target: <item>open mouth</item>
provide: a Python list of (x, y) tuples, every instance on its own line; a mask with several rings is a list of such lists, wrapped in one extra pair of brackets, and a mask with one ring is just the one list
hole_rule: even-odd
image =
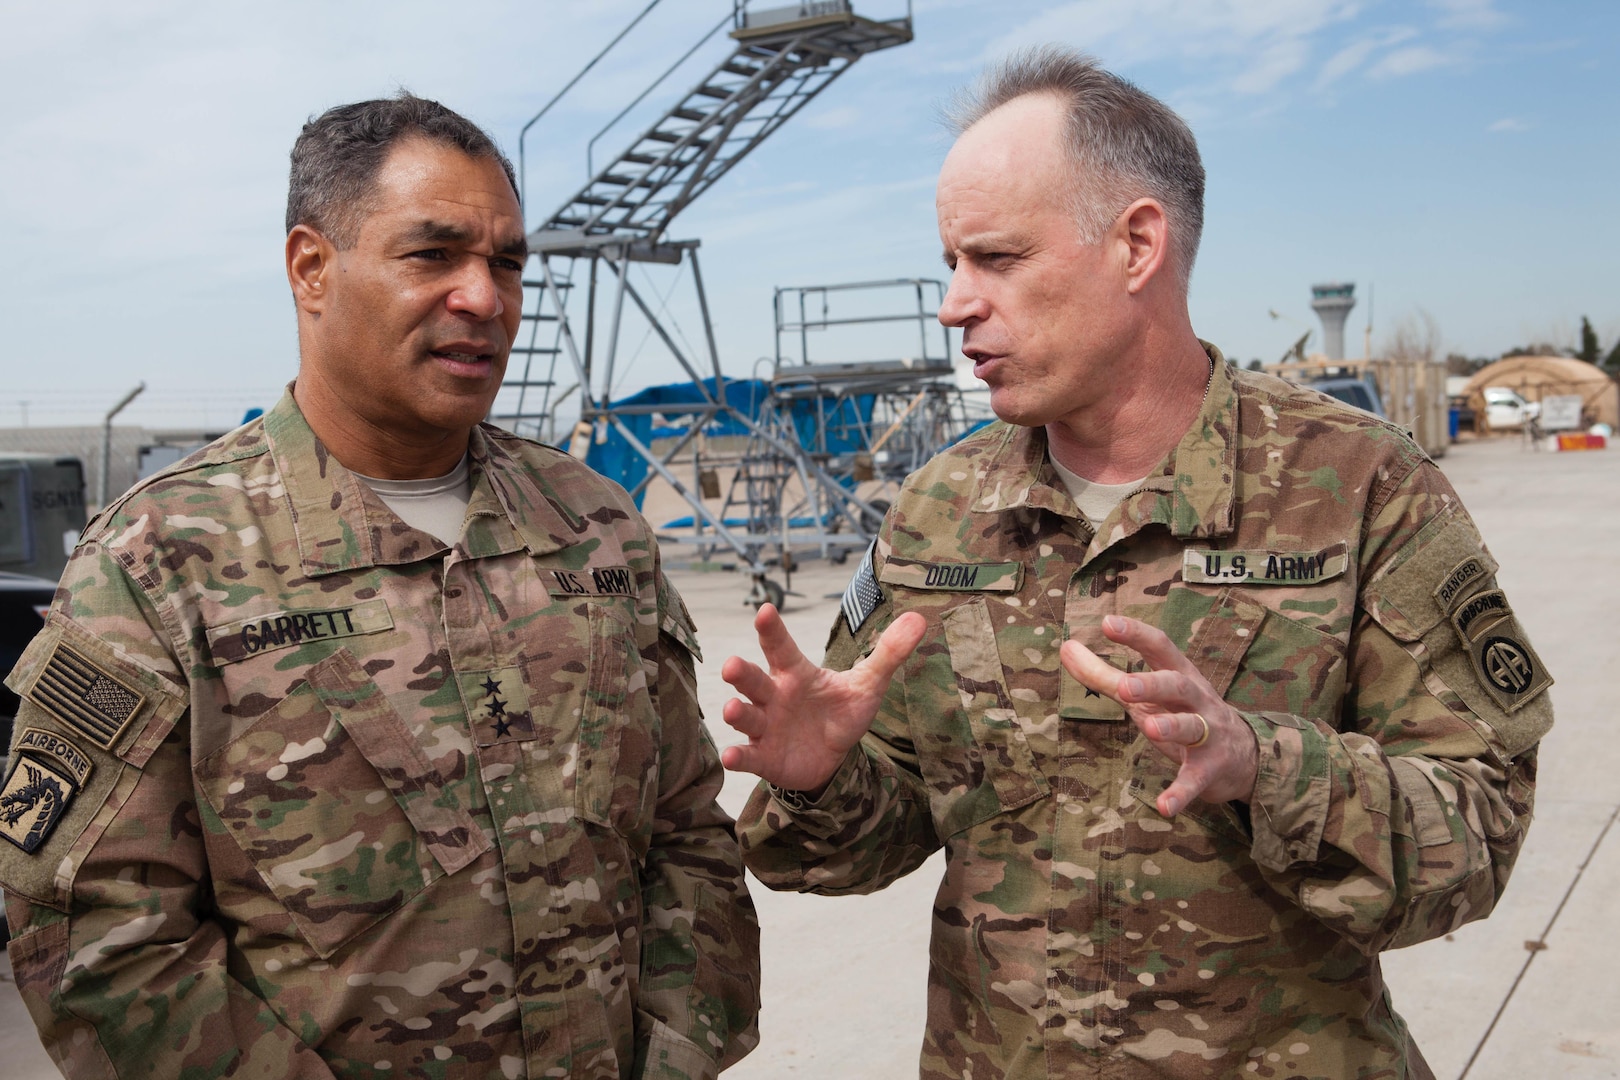
[(492, 353), (480, 353), (451, 349), (433, 350), (429, 354), (443, 367), (453, 374), (469, 377), (481, 377), (488, 374), (494, 357)]

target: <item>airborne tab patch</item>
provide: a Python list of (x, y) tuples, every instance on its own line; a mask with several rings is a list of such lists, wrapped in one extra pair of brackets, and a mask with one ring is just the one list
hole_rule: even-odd
[(930, 590), (988, 592), (1016, 592), (1021, 584), (1023, 564), (1018, 562), (986, 563), (954, 563), (920, 561), (891, 557), (886, 563), (881, 575), (881, 582), (912, 588)]
[(89, 739), (101, 748), (110, 750), (144, 701), (144, 695), (105, 672), (74, 650), (59, 643), (26, 696), (58, 722)]
[(1511, 616), (1512, 612), (1502, 590), (1490, 590), (1471, 597), (1450, 617), (1464, 644), (1472, 644), (1485, 632)]
[(1261, 550), (1186, 549), (1183, 559), (1183, 580), (1190, 584), (1236, 584), (1297, 586), (1314, 584), (1336, 578), (1344, 573), (1348, 565), (1348, 546), (1342, 542), (1316, 552), (1289, 552)]
[(18, 737), (15, 748), (16, 761), (0, 793), (0, 835), (26, 853), (33, 854), (48, 837), (84, 784), (93, 767), (91, 760), (78, 746), (57, 733), (37, 728), (27, 728)]

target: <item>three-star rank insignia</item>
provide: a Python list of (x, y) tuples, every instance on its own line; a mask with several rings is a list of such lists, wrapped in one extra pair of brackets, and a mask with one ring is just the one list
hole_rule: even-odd
[(25, 852), (32, 854), (45, 842), (83, 786), (93, 768), (92, 760), (72, 741), (55, 732), (27, 727), (16, 740), (13, 765), (0, 792), (0, 836)]
[(478, 746), (486, 746), (509, 742), (530, 740), (536, 736), (528, 701), (528, 690), (517, 667), (482, 672), (469, 673), (458, 676), (464, 701)]

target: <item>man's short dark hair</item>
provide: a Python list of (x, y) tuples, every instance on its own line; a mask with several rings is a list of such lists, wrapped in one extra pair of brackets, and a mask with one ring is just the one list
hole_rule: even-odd
[(395, 97), (365, 101), (335, 107), (306, 122), (292, 150), (286, 221), (288, 231), (301, 224), (314, 228), (343, 250), (356, 243), (377, 174), (395, 144), (415, 136), (452, 146), (472, 157), (497, 160), (516, 193), (514, 168), (489, 135), (472, 122), (439, 103), (401, 90)]
[(977, 85), (954, 101), (946, 117), (958, 135), (1003, 104), (1030, 94), (1052, 94), (1065, 105), (1065, 148), (1076, 171), (1073, 198), (1082, 241), (1094, 244), (1130, 203), (1144, 196), (1156, 199), (1166, 210), (1172, 241), (1172, 263), (1184, 288), (1190, 279), (1202, 231), (1205, 175), (1195, 138), (1183, 120), (1159, 100), (1080, 53), (1055, 45), (1022, 50), (985, 73)]

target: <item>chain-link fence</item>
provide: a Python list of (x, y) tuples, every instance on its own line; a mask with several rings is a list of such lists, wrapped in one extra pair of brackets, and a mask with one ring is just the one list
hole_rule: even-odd
[[(0, 452), (22, 452), (77, 457), (83, 463), (86, 483), (85, 499), (92, 513), (100, 507), (103, 428), (99, 426), (73, 427), (26, 427), (0, 428)], [(157, 441), (153, 432), (138, 426), (113, 426), (108, 460), (109, 498), (115, 498), (133, 484), (136, 479), (141, 448)]]

